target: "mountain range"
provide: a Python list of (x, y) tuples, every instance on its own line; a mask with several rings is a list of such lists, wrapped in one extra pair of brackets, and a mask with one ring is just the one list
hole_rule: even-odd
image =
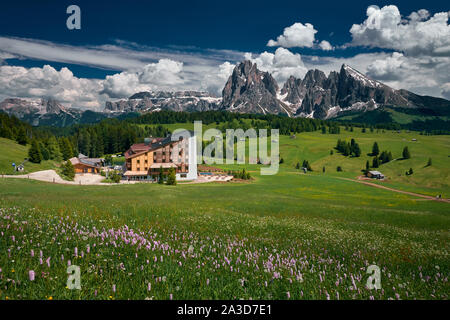
[(193, 91), (180, 91), (172, 92), (164, 91), (136, 93), (127, 99), (106, 102), (104, 110), (97, 112), (65, 107), (53, 99), (33, 99), (9, 98), (0, 103), (0, 111), (13, 115), (34, 125), (66, 126), (76, 123), (93, 123), (111, 117), (122, 117), (126, 114), (156, 112), (163, 110), (190, 112), (216, 110), (244, 113), (273, 114), (283, 114), (290, 117), (303, 117), (323, 119), (344, 119), (349, 120), (374, 118), (375, 116), (386, 122), (393, 121), (395, 117), (404, 121), (404, 117), (398, 115), (408, 115), (409, 119), (420, 117), (425, 119), (439, 117), (447, 120), (450, 116), (450, 101), (440, 98), (418, 95), (406, 90), (396, 90), (378, 81), (372, 79), (344, 63), (339, 72), (333, 71), (327, 76), (321, 71), (316, 69), (308, 71), (303, 79), (290, 76), (281, 88), (270, 73), (259, 70), (255, 64), (248, 60), (236, 65), (222, 91), (222, 98), (215, 97), (205, 92)]

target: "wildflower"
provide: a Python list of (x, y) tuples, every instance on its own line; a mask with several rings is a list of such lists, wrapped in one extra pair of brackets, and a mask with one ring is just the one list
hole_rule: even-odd
[(32, 270), (30, 270), (29, 273), (29, 279), (30, 281), (34, 281), (35, 279), (35, 272)]
[(291, 296), (289, 290), (287, 293), (287, 297), (289, 300)]
[(116, 290), (116, 286), (117, 285), (113, 284), (112, 289), (112, 290), (115, 294)]

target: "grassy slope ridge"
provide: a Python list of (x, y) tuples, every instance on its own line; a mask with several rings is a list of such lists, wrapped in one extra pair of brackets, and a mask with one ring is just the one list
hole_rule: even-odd
[(22, 173), (18, 172), (14, 172), (12, 165), (13, 161), (17, 165), (21, 164), (25, 158), (28, 158), (28, 153), (29, 145), (25, 146), (19, 144), (12, 140), (0, 138), (0, 174), (21, 174), (33, 172), (42, 170), (53, 169), (55, 168), (55, 161), (43, 161), (39, 164), (28, 162), (25, 163), (25, 171)]

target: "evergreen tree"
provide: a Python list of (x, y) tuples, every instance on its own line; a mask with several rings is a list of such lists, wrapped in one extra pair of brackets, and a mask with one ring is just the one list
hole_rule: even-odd
[(324, 165), (322, 170), (323, 172), (324, 174), (326, 170), (325, 166)]
[(324, 126), (322, 126), (322, 134), (326, 134), (326, 127)]
[(298, 161), (295, 168), (297, 169), (300, 169), (300, 164)]
[(364, 172), (367, 177), (368, 173), (370, 170), (369, 160), (366, 161), (366, 166)]
[(372, 155), (374, 156), (378, 156), (380, 151), (379, 152), (379, 147), (377, 142), (374, 142), (372, 149)]
[(50, 159), (50, 155), (45, 143), (41, 142), (40, 141), (39, 145), (41, 152), (43, 161), (44, 160), (48, 160)]
[(355, 143), (354, 147), (353, 148), (353, 153), (355, 157), (360, 157), (361, 153), (361, 148), (360, 150), (359, 144)]
[(34, 139), (32, 142), (28, 152), (28, 158), (30, 162), (35, 163), (40, 163), (42, 160), (42, 156), (38, 141)]
[(75, 176), (75, 171), (74, 167), (70, 161), (71, 160), (67, 160), (62, 166), (62, 174), (68, 178), (69, 180), (73, 180)]
[(429, 158), (427, 163), (427, 167), (432, 165), (432, 158)]
[(177, 184), (176, 177), (176, 173), (175, 168), (170, 168), (169, 171), (167, 181), (167, 185), (175, 185)]
[(374, 168), (378, 168), (379, 166), (379, 162), (380, 162), (378, 157), (376, 155), (373, 159), (372, 166)]
[(413, 170), (411, 167), (409, 170), (409, 175), (412, 175), (413, 174)]
[(19, 144), (24, 145), (26, 145), (28, 143), (28, 139), (25, 128), (22, 125), (17, 132), (16, 140)]
[(63, 137), (59, 139), (59, 145), (62, 155), (63, 160), (65, 161), (69, 159), (73, 156), (74, 152), (73, 151), (73, 147), (70, 141), (67, 137)]
[(408, 146), (404, 147), (402, 154), (403, 155), (403, 159), (410, 159), (411, 157), (408, 147), (406, 147)]
[(60, 150), (59, 145), (55, 137), (53, 136), (52, 136), (48, 139), (47, 144), (47, 150), (49, 151), (50, 159), (60, 162), (62, 159), (62, 155)]

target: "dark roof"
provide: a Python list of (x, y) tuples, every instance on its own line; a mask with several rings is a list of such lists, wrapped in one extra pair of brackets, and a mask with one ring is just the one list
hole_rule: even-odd
[(152, 143), (147, 144), (145, 143), (133, 144), (130, 148), (130, 149), (125, 152), (125, 158), (127, 159), (144, 153), (149, 151), (156, 150), (165, 146), (172, 143), (176, 142), (178, 141), (172, 141), (172, 137), (173, 136), (169, 135), (167, 137), (163, 138), (155, 138), (151, 139)]

